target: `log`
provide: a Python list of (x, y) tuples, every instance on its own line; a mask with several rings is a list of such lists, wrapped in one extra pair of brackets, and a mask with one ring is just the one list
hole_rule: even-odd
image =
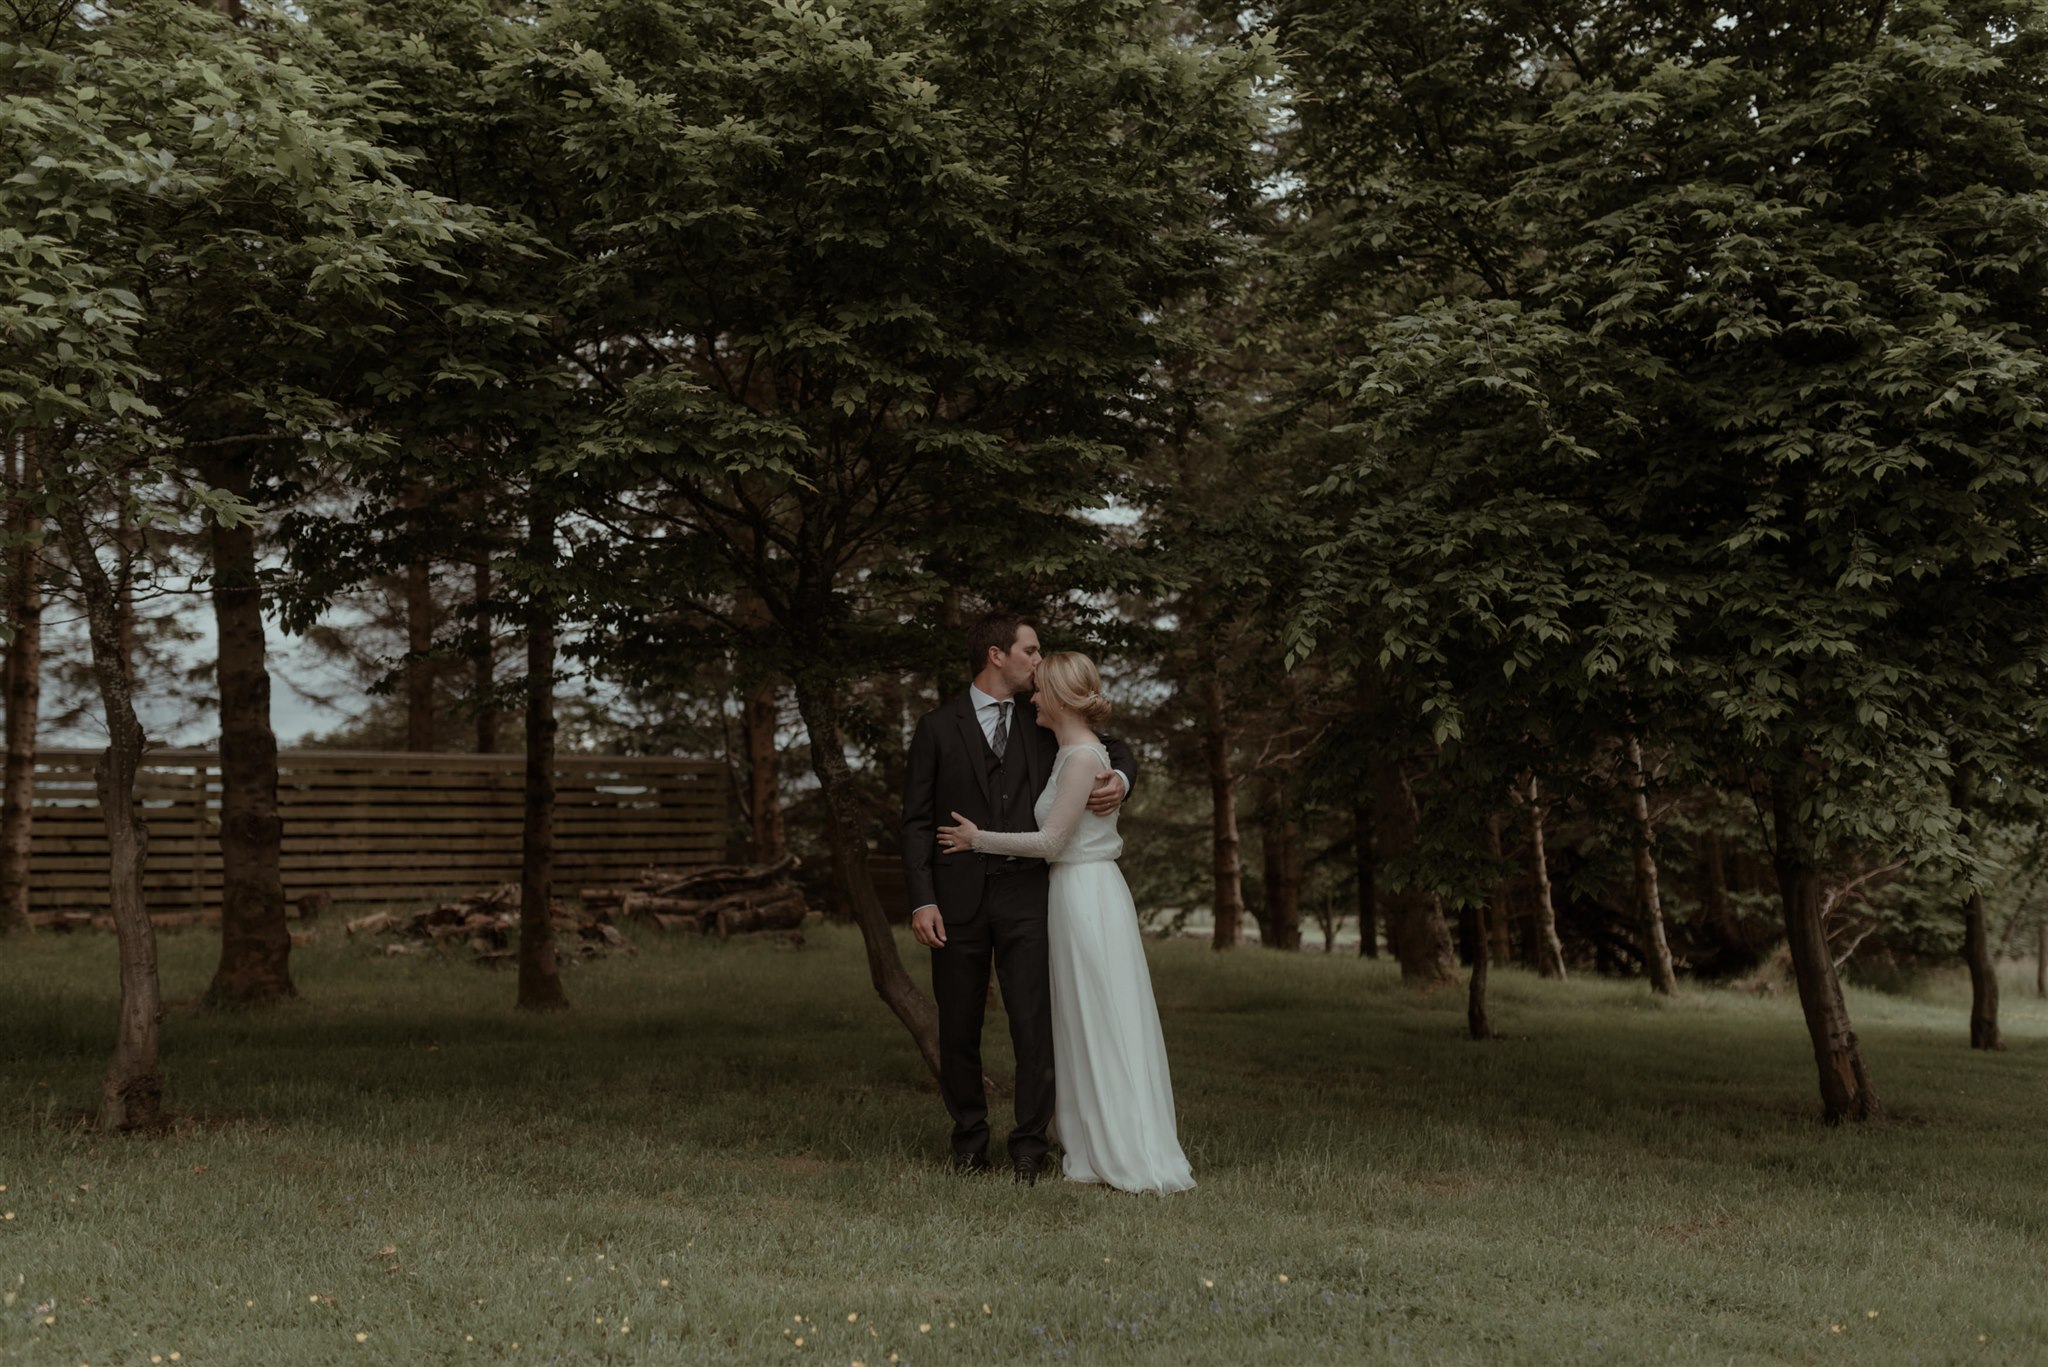
[(642, 915), (692, 916), (702, 912), (714, 904), (702, 899), (684, 898), (632, 891), (624, 897), (620, 907), (620, 914), (628, 917)]
[(796, 866), (794, 856), (787, 856), (773, 864), (753, 868), (737, 865), (711, 866), (690, 871), (679, 876), (658, 877), (648, 882), (647, 890), (663, 896), (675, 896), (687, 889), (709, 889), (715, 887), (727, 892), (748, 888), (758, 888), (778, 881)]
[(799, 893), (757, 905), (744, 905), (723, 909), (716, 913), (716, 924), (721, 938), (730, 938), (735, 935), (767, 930), (794, 930), (802, 924), (809, 908)]

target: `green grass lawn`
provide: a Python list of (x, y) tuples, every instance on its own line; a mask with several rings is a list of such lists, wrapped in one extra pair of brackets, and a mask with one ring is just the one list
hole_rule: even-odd
[(1702, 990), (1660, 1005), (1641, 986), (1496, 975), (1497, 1044), (1464, 1041), (1461, 995), (1407, 993), (1387, 967), (1344, 956), (1214, 955), (1193, 942), (1152, 947), (1195, 1192), (1165, 1199), (947, 1174), (944, 1113), (906, 1040), (868, 990), (856, 935), (828, 927), (800, 951), (637, 936), (642, 953), (572, 967), (573, 1012), (536, 1020), (511, 1012), (512, 979), (449, 956), (378, 960), (330, 927), (294, 956), (303, 1000), (262, 1014), (214, 1015), (193, 1008), (217, 951), (203, 931), (165, 937), (167, 1094), (184, 1119), (171, 1136), (117, 1139), (84, 1129), (112, 1029), (115, 941), (104, 935), (0, 940), (0, 1214), (0, 1363), (386, 1363), (1603, 1362), (1991, 1363), (2048, 1361), (2048, 1013), (2015, 975), (2007, 993), (2006, 1054), (1972, 1055), (1953, 990), (1909, 1000), (1857, 994), (1851, 1003), (1890, 1122), (1825, 1131), (1796, 1004)]

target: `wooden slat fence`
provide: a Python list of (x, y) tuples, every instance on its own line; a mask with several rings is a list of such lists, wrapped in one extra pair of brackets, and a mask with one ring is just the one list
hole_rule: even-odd
[[(279, 800), (284, 823), (282, 866), (287, 897), (325, 890), (341, 903), (418, 901), (485, 888), (519, 878), (525, 760), (520, 756), (306, 750), (281, 752)], [(725, 856), (729, 787), (725, 767), (715, 762), (656, 757), (562, 755), (557, 759), (556, 880), (559, 890), (630, 884), (645, 866), (718, 862)], [(208, 750), (166, 750), (149, 752), (137, 780), (137, 800), (150, 829), (145, 895), (152, 912), (216, 910), (220, 903), (219, 756)], [(97, 751), (45, 750), (38, 753), (30, 865), (32, 910), (103, 910), (106, 904), (108, 853), (92, 775)]]

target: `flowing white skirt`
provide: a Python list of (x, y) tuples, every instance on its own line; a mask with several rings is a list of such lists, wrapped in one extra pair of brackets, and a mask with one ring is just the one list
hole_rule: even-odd
[(1168, 1062), (1133, 899), (1115, 861), (1055, 864), (1050, 872), (1049, 948), (1056, 1087), (1054, 1131), (1065, 1152), (1063, 1172), (1067, 1180), (1107, 1184), (1125, 1191), (1167, 1193), (1195, 1186), (1189, 1164), (1179, 1144)]

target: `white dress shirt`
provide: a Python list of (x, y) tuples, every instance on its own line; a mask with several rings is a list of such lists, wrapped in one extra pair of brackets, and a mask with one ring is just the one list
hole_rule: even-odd
[[(996, 728), (1001, 716), (1001, 704), (1006, 701), (1010, 703), (1010, 727), (1009, 738), (1014, 741), (1019, 725), (1036, 725), (1035, 713), (1027, 717), (1022, 711), (1022, 704), (1015, 699), (999, 700), (970, 684), (970, 698), (985, 738), (993, 750)], [(1126, 797), (1131, 786), (1129, 777), (1120, 770), (1113, 770), (1121, 781)]]

